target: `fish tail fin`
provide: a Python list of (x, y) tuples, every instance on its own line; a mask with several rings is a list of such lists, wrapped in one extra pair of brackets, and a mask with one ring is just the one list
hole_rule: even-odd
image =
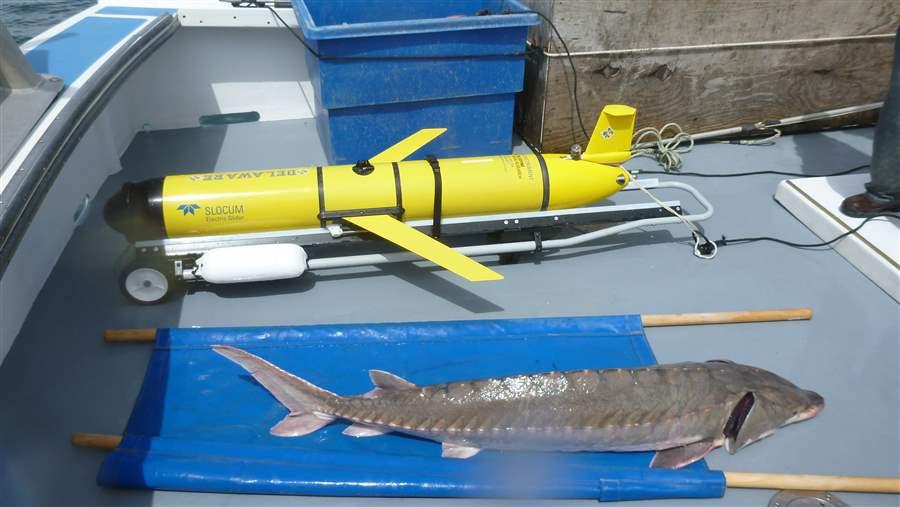
[(636, 112), (635, 108), (625, 105), (608, 105), (603, 108), (586, 149), (581, 159), (589, 161), (606, 164), (615, 164), (624, 162), (631, 158), (631, 144)]
[(255, 355), (241, 349), (225, 345), (216, 345), (211, 348), (219, 354), (238, 364), (247, 371), (280, 402), (291, 411), (291, 415), (316, 414), (321, 418), (325, 416), (331, 402), (335, 401), (339, 396), (285, 371), (269, 362)]

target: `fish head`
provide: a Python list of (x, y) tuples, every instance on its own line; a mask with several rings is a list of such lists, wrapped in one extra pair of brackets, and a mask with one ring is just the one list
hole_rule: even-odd
[(824, 398), (813, 391), (802, 389), (782, 378), (767, 371), (754, 368), (752, 373), (757, 378), (747, 384), (748, 390), (738, 397), (733, 406), (723, 431), (725, 439), (724, 445), (727, 451), (732, 454), (744, 447), (771, 435), (779, 428), (815, 417), (824, 407)]

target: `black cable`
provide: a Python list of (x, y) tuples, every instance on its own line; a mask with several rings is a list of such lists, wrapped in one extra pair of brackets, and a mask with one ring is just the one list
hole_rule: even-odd
[[(703, 242), (698, 245), (698, 249), (704, 256), (713, 252), (713, 243), (718, 247), (736, 244), (743, 244), (760, 241), (769, 241), (797, 248), (810, 248), (827, 246), (857, 232), (867, 223), (874, 218), (885, 217), (900, 219), (900, 216), (888, 213), (868, 217), (856, 227), (839, 235), (828, 241), (810, 244), (803, 244), (766, 236), (728, 239), (723, 235), (721, 240), (712, 241), (701, 231), (692, 232), (692, 234), (700, 238)], [(850, 169), (826, 175), (808, 175), (800, 173), (795, 173), (775, 171), (764, 171), (719, 175), (711, 174), (656, 171), (636, 171), (645, 174), (675, 174), (705, 177), (727, 177), (748, 176), (762, 174), (773, 174), (804, 177), (825, 177), (845, 175), (870, 166), (865, 164)], [(519, 136), (526, 145), (536, 154), (540, 152), (536, 147), (520, 134)]]
[(717, 246), (724, 246), (734, 244), (743, 244), (760, 241), (768, 241), (777, 243), (796, 248), (810, 248), (827, 246), (857, 232), (866, 224), (874, 218), (887, 217), (900, 220), (900, 215), (886, 213), (868, 217), (864, 221), (854, 228), (847, 231), (827, 241), (816, 243), (802, 244), (767, 236), (727, 239), (723, 234), (722, 239), (715, 241)]
[[(811, 248), (827, 246), (857, 232), (867, 223), (874, 218), (885, 217), (894, 218), (900, 220), (900, 215), (884, 213), (868, 217), (856, 227), (841, 234), (827, 241), (816, 243), (803, 244), (773, 237), (765, 236), (728, 239), (723, 235), (720, 240), (712, 241), (701, 231), (691, 233), (704, 241), (696, 247), (700, 253), (707, 255), (713, 252), (714, 246), (718, 247), (736, 244), (743, 244), (761, 241), (769, 241), (797, 248)], [(867, 167), (871, 164), (865, 164), (827, 175), (809, 175), (801, 173), (795, 173), (780, 171), (762, 171), (728, 174), (685, 173), (681, 172), (674, 173), (666, 171), (636, 171), (645, 174), (675, 174), (704, 177), (734, 177), (770, 174), (804, 177), (825, 177), (845, 175)]]
[(267, 4), (263, 3), (259, 3), (251, 1), (250, 4), (267, 8), (279, 21), (284, 27), (288, 29), (293, 36), (305, 47), (305, 49), (318, 58), (320, 57), (317, 51), (312, 48), (305, 40), (303, 37), (296, 33), (294, 29), (288, 25), (276, 10)]
[(723, 178), (751, 176), (768, 174), (788, 176), (805, 177), (828, 177), (844, 175), (861, 170), (870, 166), (870, 164), (864, 164), (850, 169), (830, 174), (819, 175), (780, 171), (758, 171), (724, 174), (716, 174), (689, 172), (671, 171), (651, 171), (639, 170), (633, 171), (637, 174), (653, 174), (676, 175), (691, 176), (713, 178)]
[(514, 132), (527, 147), (537, 156), (542, 154), (542, 152), (520, 132)]
[(573, 59), (565, 41), (551, 20), (547, 16), (535, 10), (532, 12), (540, 17), (547, 22), (554, 32), (562, 45), (573, 73), (573, 103), (577, 119), (583, 134), (586, 139), (590, 139), (590, 136), (582, 120), (578, 95), (578, 87), (577, 72), (574, 65)]

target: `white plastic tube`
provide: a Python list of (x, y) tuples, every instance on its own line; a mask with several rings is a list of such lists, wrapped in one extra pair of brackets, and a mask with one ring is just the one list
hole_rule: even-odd
[(306, 270), (307, 254), (301, 247), (295, 244), (264, 244), (211, 249), (197, 259), (193, 275), (213, 284), (237, 283), (285, 279), (299, 277)]

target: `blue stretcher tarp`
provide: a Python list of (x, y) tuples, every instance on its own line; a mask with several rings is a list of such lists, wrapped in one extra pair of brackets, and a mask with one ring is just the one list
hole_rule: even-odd
[(438, 443), (397, 434), (356, 439), (341, 434), (347, 423), (335, 423), (302, 438), (271, 437), (269, 431), (288, 411), (237, 365), (210, 350), (210, 344), (227, 344), (244, 348), (305, 379), (339, 394), (362, 394), (371, 388), (367, 373), (370, 368), (391, 371), (421, 385), (458, 380), (553, 370), (638, 366), (656, 363), (638, 316), (564, 318), (250, 328), (160, 329), (143, 385), (121, 444), (104, 459), (98, 481), (107, 486), (214, 492), (360, 496), (592, 498), (605, 501), (638, 499), (722, 497), (725, 477), (700, 462), (681, 470), (657, 470), (647, 467), (653, 453), (526, 453), (485, 451), (468, 460), (442, 459)]

